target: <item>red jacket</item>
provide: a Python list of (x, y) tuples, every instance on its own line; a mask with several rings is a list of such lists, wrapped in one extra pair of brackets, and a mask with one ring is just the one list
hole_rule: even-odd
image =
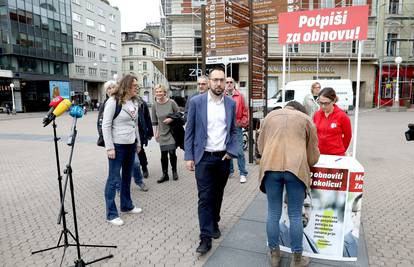
[(236, 103), (236, 126), (244, 128), (248, 127), (249, 123), (249, 111), (245, 103), (243, 95), (236, 89), (234, 89), (233, 92), (232, 98)]
[(326, 117), (324, 112), (321, 109), (316, 112), (313, 118), (315, 125), (316, 125), (319, 143), (319, 149), (321, 154), (335, 155), (339, 155), (343, 156), (347, 150), (349, 146), (351, 140), (352, 134), (351, 124), (347, 114), (334, 104), (334, 109), (332, 113), (327, 117)]

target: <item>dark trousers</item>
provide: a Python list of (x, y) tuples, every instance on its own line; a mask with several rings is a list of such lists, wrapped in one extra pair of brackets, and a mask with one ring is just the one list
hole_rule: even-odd
[(142, 145), (140, 152), (138, 153), (139, 161), (141, 165), (143, 171), (147, 170), (148, 161), (147, 158), (145, 151), (143, 146)]
[(168, 157), (169, 155), (171, 167), (173, 172), (177, 172), (177, 162), (176, 149), (170, 149), (172, 150), (162, 151), (161, 152), (161, 162), (163, 174), (168, 175)]
[(199, 200), (198, 203), (198, 212), (200, 231), (200, 239), (207, 238), (211, 238), (213, 231), (218, 228), (218, 223), (220, 220), (220, 212), (224, 191), (230, 172), (230, 160), (222, 160), (222, 158), (225, 154), (225, 152), (221, 153), (213, 153), (205, 152), (200, 162), (195, 167), (195, 175), (197, 183), (198, 195)]

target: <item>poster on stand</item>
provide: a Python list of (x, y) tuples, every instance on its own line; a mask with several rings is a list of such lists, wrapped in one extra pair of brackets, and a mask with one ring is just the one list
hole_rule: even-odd
[[(319, 162), (311, 169), (312, 180), (310, 192), (307, 192), (302, 211), (302, 221), (304, 229), (303, 240), (303, 254), (311, 257), (323, 259), (349, 261), (357, 261), (359, 230), (361, 213), (364, 170), (360, 163), (351, 157), (321, 155)], [(291, 242), (289, 228), (290, 226), (287, 211), (288, 203), (286, 193), (284, 191), (282, 216), (279, 224), (280, 232), (280, 242), (281, 250), (290, 252)]]

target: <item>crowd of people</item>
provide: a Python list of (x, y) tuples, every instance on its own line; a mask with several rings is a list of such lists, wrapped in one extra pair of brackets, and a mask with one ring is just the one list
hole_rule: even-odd
[[(147, 103), (140, 98), (138, 93), (139, 87), (137, 77), (127, 74), (119, 82), (109, 81), (103, 85), (108, 98), (100, 105), (103, 138), (108, 160), (108, 176), (104, 192), (106, 207), (106, 218), (109, 223), (119, 226), (125, 223), (120, 216), (115, 203), (116, 192), (119, 191), (120, 203), (120, 211), (127, 214), (139, 214), (143, 210), (136, 206), (131, 199), (131, 177), (142, 191), (149, 191), (142, 178), (149, 178), (148, 162), (144, 147), (153, 136), (160, 146), (162, 175), (156, 182), (161, 183), (169, 181), (169, 164), (174, 182), (179, 179), (177, 168), (177, 147), (184, 148), (184, 158), (186, 170), (194, 172), (198, 194), (198, 214), (200, 233), (200, 243), (196, 250), (199, 254), (205, 254), (211, 249), (212, 239), (220, 238), (221, 232), (219, 226), (221, 206), (225, 187), (229, 177), (234, 174), (233, 159), (237, 159), (240, 184), (246, 183), (248, 174), (245, 161), (242, 136), (243, 128), (249, 127), (249, 113), (244, 97), (237, 87), (236, 81), (231, 77), (225, 77), (224, 69), (214, 68), (208, 76), (201, 76), (197, 78), (198, 91), (188, 98), (183, 114), (176, 103), (168, 95), (168, 89), (162, 85), (155, 85), (154, 90), (155, 98), (150, 112)], [(351, 140), (351, 125), (348, 116), (335, 104), (338, 99), (333, 88), (322, 88), (316, 81), (312, 86), (310, 94), (305, 97), (303, 104), (295, 101), (288, 102), (284, 108), (272, 111), (262, 120), (257, 145), (257, 150), (261, 156), (259, 172), (259, 189), (266, 194), (268, 203), (268, 215), (266, 227), (271, 266), (279, 266), (280, 256), (279, 245), (289, 244), (293, 254), (292, 266), (306, 266), (310, 260), (302, 255), (305, 245), (317, 252), (317, 247), (311, 242), (304, 243), (303, 207), (311, 197), (309, 193), (311, 180), (310, 168), (317, 163), (320, 154), (345, 155)], [(283, 202), (287, 208), (290, 225), (288, 229), (280, 222)], [(283, 196), (284, 187), (288, 193)]]

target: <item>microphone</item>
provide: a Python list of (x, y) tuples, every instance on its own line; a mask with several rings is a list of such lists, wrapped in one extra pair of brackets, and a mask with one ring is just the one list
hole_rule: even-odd
[(63, 97), (59, 96), (58, 96), (54, 98), (53, 98), (49, 105), (50, 109), (49, 110), (46, 114), (43, 119), (43, 123), (45, 123), (46, 122), (48, 117), (51, 116), (52, 113), (57, 106), (63, 101)]
[(64, 99), (61, 103), (59, 103), (50, 116), (49, 116), (44, 120), (43, 125), (45, 127), (52, 121), (57, 117), (58, 117), (68, 110), (72, 104), (68, 99)]
[(67, 141), (67, 145), (72, 146), (73, 146), (76, 136), (77, 133), (76, 128), (77, 119), (82, 117), (84, 113), (83, 109), (81, 106), (77, 105), (73, 106), (70, 109), (69, 115), (74, 118), (73, 121), (71, 130), (71, 134), (68, 139)]

